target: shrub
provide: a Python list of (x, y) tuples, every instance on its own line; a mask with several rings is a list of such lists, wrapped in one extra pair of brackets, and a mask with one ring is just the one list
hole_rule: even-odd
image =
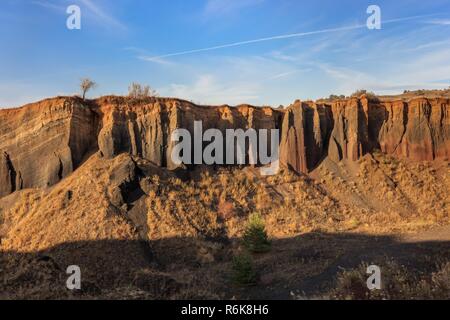
[(355, 97), (359, 97), (367, 93), (367, 90), (363, 89), (359, 89), (361, 90), (358, 90), (351, 94), (353, 95), (350, 96)]
[(330, 95), (328, 99), (331, 100), (335, 100), (344, 99), (346, 98), (345, 95), (337, 95), (333, 94), (331, 95)]
[(141, 99), (149, 97), (154, 97), (158, 96), (158, 93), (150, 87), (151, 86), (145, 85), (145, 86), (138, 83), (133, 82), (128, 88), (129, 92), (129, 97), (133, 98), (134, 99)]
[(257, 274), (255, 270), (254, 271), (253, 261), (250, 255), (246, 254), (242, 254), (233, 258), (232, 265), (232, 272), (233, 270), (232, 279), (235, 284), (247, 286), (251, 285), (255, 285), (257, 281)]
[(358, 90), (351, 95), (352, 97), (356, 97), (358, 98), (364, 95), (369, 99), (373, 100), (377, 100), (378, 98), (376, 94), (374, 92), (368, 91), (364, 89), (359, 89), (361, 90)]
[(264, 222), (261, 216), (257, 213), (252, 213), (249, 217), (245, 232), (244, 231), (243, 241), (244, 245), (250, 252), (255, 253), (263, 253), (269, 251), (271, 245), (266, 232)]

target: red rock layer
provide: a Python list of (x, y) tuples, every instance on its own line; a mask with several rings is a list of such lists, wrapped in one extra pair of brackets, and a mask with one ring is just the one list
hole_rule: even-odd
[(330, 103), (296, 102), (285, 110), (262, 108), (245, 105), (234, 107), (227, 106), (215, 107), (198, 106), (182, 100), (158, 98), (138, 103), (119, 97), (104, 97), (87, 103), (75, 98), (56, 98), (46, 100), (17, 109), (0, 110), (0, 197), (24, 188), (51, 186), (72, 172), (94, 151), (101, 151), (105, 157), (113, 157), (124, 152), (145, 158), (160, 166), (175, 169), (170, 157), (173, 144), (170, 140), (170, 133), (177, 128), (186, 128), (193, 134), (194, 120), (203, 121), (203, 129), (216, 128), (223, 132), (227, 129), (280, 129), (280, 158), (282, 165), (298, 172), (307, 173), (313, 169), (327, 156), (335, 162), (345, 159), (355, 161), (365, 154), (376, 149), (395, 156), (419, 161), (424, 160), (432, 161), (437, 158), (450, 158), (450, 130), (449, 99), (439, 98), (416, 98), (411, 100), (373, 101), (365, 97), (337, 101)]

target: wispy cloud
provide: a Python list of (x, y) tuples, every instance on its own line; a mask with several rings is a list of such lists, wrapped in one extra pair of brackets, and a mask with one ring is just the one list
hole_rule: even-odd
[(31, 3), (38, 6), (48, 9), (59, 11), (65, 11), (66, 9), (65, 7), (61, 5), (57, 5), (57, 4), (46, 1), (32, 1)]
[(398, 52), (398, 56), (395, 59), (396, 63), (391, 65), (388, 71), (380, 65), (380, 70), (367, 72), (364, 70), (353, 69), (347, 66), (342, 67), (331, 64), (319, 64), (319, 68), (332, 80), (334, 80), (334, 89), (338, 92), (348, 94), (354, 90), (364, 88), (382, 94), (393, 94), (398, 93), (406, 89), (422, 89), (447, 88), (449, 83), (441, 79), (447, 79), (450, 72), (450, 48), (440, 50), (413, 56), (402, 56), (403, 52)]
[(139, 55), (137, 58), (140, 60), (150, 62), (159, 64), (164, 65), (174, 65), (175, 63), (171, 61), (167, 60), (163, 58), (158, 57), (154, 57), (143, 55)]
[[(153, 59), (160, 59), (165, 58), (185, 55), (216, 50), (253, 44), (263, 42), (286, 39), (303, 37), (307, 36), (341, 32), (367, 28), (367, 24), (355, 24), (355, 25), (311, 31), (308, 32), (294, 33), (274, 36), (243, 41), (202, 48), (183, 51), (175, 52), (167, 54), (152, 57), (148, 57), (150, 62)], [(410, 20), (415, 20), (436, 15), (434, 14), (430, 15), (423, 15), (417, 16), (405, 17), (383, 21), (383, 25), (407, 21)]]
[(446, 46), (450, 45), (450, 39), (447, 40), (430, 42), (416, 46), (415, 47), (406, 49), (405, 51), (416, 51), (428, 49), (442, 46)]
[(290, 62), (294, 62), (298, 60), (298, 58), (294, 56), (286, 54), (286, 53), (281, 50), (275, 50), (277, 51), (272, 51), (270, 54), (271, 57), (277, 60), (285, 61)]
[(79, 1), (94, 14), (97, 18), (101, 20), (101, 22), (109, 26), (117, 28), (124, 30), (128, 29), (127, 28), (124, 24), (112, 15), (111, 14), (107, 12), (107, 10), (102, 7), (101, 7), (96, 4), (91, 0), (81, 0)]
[(123, 48), (123, 50), (135, 53), (137, 58), (138, 59), (143, 61), (152, 62), (157, 64), (166, 65), (175, 65), (175, 63), (166, 59), (155, 57), (150, 56), (147, 50), (140, 48), (132, 46), (127, 47)]
[(441, 25), (450, 26), (450, 19), (433, 19), (435, 20), (430, 20), (429, 22), (430, 24)]
[[(91, 0), (79, 0), (82, 11), (85, 7), (94, 18), (104, 26), (111, 27), (122, 30), (123, 31), (128, 29), (121, 21), (116, 18), (111, 14), (104, 8), (95, 3)], [(38, 0), (34, 0), (30, 3), (50, 10), (61, 11), (66, 11), (67, 7), (61, 4), (57, 4), (52, 1)]]
[(214, 76), (210, 74), (205, 74), (200, 76), (191, 84), (171, 84), (169, 90), (168, 89), (170, 95), (186, 99), (194, 99), (195, 102), (206, 104), (221, 104), (225, 101), (231, 104), (237, 104), (254, 101), (259, 98), (257, 85), (249, 83), (233, 83), (223, 84)]
[(269, 37), (250, 40), (237, 42), (215, 46), (178, 52), (171, 53), (153, 57), (154, 58), (164, 58), (184, 55), (203, 52), (216, 50), (221, 49), (235, 47), (269, 41), (285, 39), (300, 37), (317, 34), (335, 32), (342, 31), (359, 29), (365, 27), (365, 25), (355, 25), (351, 26), (331, 29), (327, 29), (308, 32), (288, 34)]
[(300, 73), (307, 72), (311, 71), (313, 69), (297, 69), (295, 70), (289, 71), (280, 73), (273, 76), (268, 79), (269, 80), (275, 80), (288, 77), (292, 75)]
[(341, 80), (357, 82), (367, 82), (367, 80), (371, 79), (366, 73), (362, 72), (346, 67), (339, 67), (328, 64), (321, 63), (317, 66), (328, 75), (333, 78), (337, 80)]

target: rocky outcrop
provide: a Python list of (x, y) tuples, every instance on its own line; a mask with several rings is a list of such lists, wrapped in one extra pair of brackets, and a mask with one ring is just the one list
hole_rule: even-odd
[(450, 154), (450, 122), (449, 99), (439, 98), (428, 99), (419, 97), (408, 101), (400, 100), (384, 100), (372, 99), (364, 97), (336, 101), (329, 104), (306, 103), (296, 102), (286, 110), (283, 123), (280, 160), (284, 165), (298, 172), (309, 173), (323, 158), (328, 157), (334, 161), (348, 160), (355, 161), (375, 149), (379, 149), (387, 154), (416, 161), (432, 161), (436, 159), (448, 159)]
[(281, 163), (298, 172), (307, 172), (314, 168), (324, 156), (332, 126), (331, 110), (329, 106), (312, 103), (303, 103), (298, 101), (286, 111), (282, 125), (281, 143), (280, 150), (280, 159)]
[(449, 101), (446, 99), (430, 99), (420, 98), (407, 103), (400, 101), (393, 102), (386, 105), (387, 119), (383, 125), (380, 134), (380, 145), (383, 152), (390, 153), (400, 157), (407, 158), (420, 161), (424, 160), (431, 161), (437, 158), (448, 158), (450, 154), (450, 126)]
[(53, 185), (69, 174), (81, 164), (89, 152), (96, 149), (97, 133), (97, 116), (90, 108), (73, 99), (63, 98), (57, 98), (44, 101), (17, 109), (0, 110), (0, 197), (24, 188), (45, 187)]
[(227, 129), (280, 129), (280, 158), (282, 165), (300, 173), (309, 173), (326, 157), (336, 162), (342, 160), (355, 161), (365, 154), (377, 149), (394, 156), (419, 161), (450, 157), (450, 131), (449, 98), (380, 99), (364, 97), (332, 101), (305, 102), (297, 101), (286, 109), (261, 108), (247, 105), (232, 107), (226, 105), (217, 107), (200, 106), (177, 99), (153, 98), (138, 102), (122, 97), (105, 97), (83, 103), (82, 99), (62, 97), (46, 100), (17, 109), (0, 110), (0, 197), (24, 188), (45, 187), (53, 185), (68, 175), (81, 165), (89, 154), (99, 150), (104, 157), (112, 158), (122, 153), (128, 153), (145, 159), (160, 167), (171, 169), (179, 167), (172, 162), (170, 155), (174, 145), (170, 138), (172, 132), (177, 128), (185, 128), (194, 134), (194, 121), (202, 121), (204, 131), (214, 127), (224, 133)]
[(333, 160), (338, 161), (345, 159), (355, 161), (368, 152), (369, 143), (368, 134), (368, 110), (364, 108), (361, 101), (356, 98), (351, 98), (353, 99), (343, 102), (339, 102), (332, 105), (332, 112), (334, 120), (334, 127), (331, 135), (328, 153), (329, 157)]
[(171, 142), (171, 133), (178, 128), (187, 129), (194, 137), (194, 121), (202, 121), (203, 131), (213, 128), (218, 129), (223, 133), (227, 129), (249, 128), (260, 129), (266, 129), (279, 128), (283, 113), (269, 108), (261, 108), (245, 105), (234, 107), (227, 106), (213, 107), (198, 106), (188, 102), (174, 99), (153, 99), (140, 104), (129, 104), (126, 99), (116, 98), (107, 98), (99, 101), (96, 110), (101, 116), (101, 128), (98, 139), (99, 150), (107, 157), (112, 157), (121, 153), (126, 152), (146, 159), (159, 166), (174, 169), (179, 166), (172, 162), (171, 155), (175, 142)]
[(11, 160), (8, 153), (4, 152), (4, 154), (0, 156), (0, 182), (1, 180), (0, 189), (0, 196), (9, 194), (15, 191), (18, 180), (16, 182), (17, 174), (14, 167), (11, 162)]

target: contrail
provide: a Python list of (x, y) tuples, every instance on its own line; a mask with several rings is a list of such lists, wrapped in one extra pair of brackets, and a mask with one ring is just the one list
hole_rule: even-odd
[[(358, 29), (367, 28), (367, 24), (357, 24), (357, 25), (319, 30), (307, 32), (288, 34), (243, 41), (226, 44), (203, 48), (190, 50), (171, 53), (158, 56), (148, 57), (139, 57), (143, 60), (150, 61), (156, 61), (165, 58), (190, 54), (227, 48), (240, 46), (262, 42), (292, 38), (297, 37), (302, 37), (312, 35), (336, 32), (343, 31), (354, 30)], [(434, 16), (437, 14), (430, 14), (428, 15), (423, 15), (415, 16), (393, 19), (382, 21), (383, 24), (387, 24), (405, 21), (409, 20), (413, 20), (426, 17)]]

